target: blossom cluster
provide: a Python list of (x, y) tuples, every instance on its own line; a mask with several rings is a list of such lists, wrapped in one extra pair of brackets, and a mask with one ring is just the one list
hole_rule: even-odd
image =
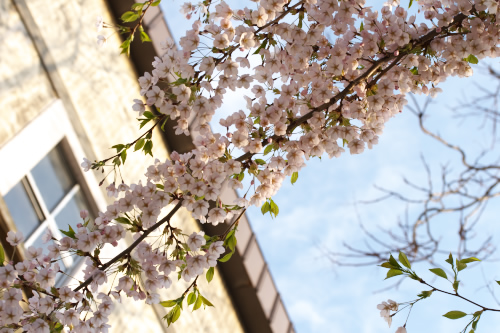
[[(419, 0), (421, 16), (412, 15), (395, 0), (376, 11), (363, 0), (300, 0), (294, 3), (286, 0), (256, 0), (256, 9), (231, 7), (223, 1), (206, 1), (200, 5), (185, 4), (182, 9), (186, 17), (200, 16), (180, 41), (180, 50), (168, 43), (164, 55), (153, 60), (154, 70), (140, 77), (141, 96), (132, 107), (145, 122), (175, 120), (175, 134), (192, 135), (195, 148), (184, 155), (173, 152), (167, 161), (157, 160), (147, 168), (145, 182), (107, 186), (108, 195), (117, 199), (93, 221), (82, 213), (83, 223), (65, 233), (66, 237), (52, 242), (46, 251), (32, 247), (26, 250), (26, 261), (0, 266), (0, 287), (6, 290), (0, 304), (0, 325), (5, 332), (21, 328), (29, 332), (45, 332), (67, 326), (74, 332), (108, 332), (107, 318), (113, 307), (113, 300), (125, 296), (151, 304), (160, 302), (159, 289), (171, 287), (173, 274), (195, 285), (197, 277), (214, 267), (225, 250), (234, 251), (237, 217), (250, 205), (260, 206), (277, 192), (288, 175), (293, 180), (311, 157), (338, 157), (348, 149), (351, 154), (358, 154), (378, 143), (386, 122), (404, 109), (407, 92), (434, 96), (442, 90), (436, 86), (451, 76), (467, 77), (473, 73), (470, 64), (486, 57), (497, 57), (499, 53), (498, 2), (491, 0)], [(160, 219), (161, 212), (171, 206), (174, 214), (181, 205), (202, 223), (235, 222), (224, 235), (210, 237), (201, 232), (187, 233), (171, 225), (169, 216)], [(62, 252), (84, 257), (84, 281), (77, 288), (55, 287)], [(226, 133), (213, 133), (210, 123), (222, 106), (225, 93), (238, 90), (247, 95), (241, 109), (219, 121)], [(104, 263), (99, 255), (104, 246), (115, 246), (129, 233), (135, 242), (122, 254)], [(244, 189), (243, 177), (251, 177), (245, 196), (234, 202), (223, 202), (222, 188)], [(381, 314), (390, 323), (389, 311), (398, 307), (390, 302), (381, 306)], [(82, 165), (85, 171), (105, 166), (85, 159)], [(9, 241), (15, 247), (23, 239), (19, 234), (9, 234)], [(32, 295), (26, 301), (22, 299), (21, 288), (28, 288)], [(107, 294), (99, 292), (106, 283), (112, 283), (112, 290)], [(120, 275), (114, 285), (108, 278), (110, 274)], [(145, 109), (154, 106), (159, 114), (155, 115)], [(145, 237), (156, 232), (153, 242)], [(21, 308), (20, 302), (26, 302), (28, 307)]]

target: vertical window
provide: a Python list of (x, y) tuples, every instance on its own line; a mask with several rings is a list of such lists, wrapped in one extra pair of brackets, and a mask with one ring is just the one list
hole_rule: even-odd
[[(65, 158), (63, 150), (60, 144), (51, 151), (10, 190), (4, 197), (6, 203), (16, 226), (25, 236), (25, 247), (35, 246), (44, 248), (48, 245), (43, 243), (42, 238), (48, 229), (57, 240), (63, 237), (59, 229), (67, 230), (69, 225), (75, 229), (79, 219), (79, 212), (88, 206), (81, 189)], [(61, 261), (66, 270), (74, 264), (72, 257), (67, 257)]]

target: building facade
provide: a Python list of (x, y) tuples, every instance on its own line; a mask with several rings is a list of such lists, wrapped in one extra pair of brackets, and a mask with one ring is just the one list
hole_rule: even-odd
[[(151, 9), (145, 18), (145, 27), (153, 42), (139, 46), (133, 44), (130, 58), (119, 54), (120, 36), (109, 32), (106, 48), (97, 48), (94, 22), (99, 14), (108, 22), (113, 22), (134, 3), (129, 0), (0, 0), (0, 238), (8, 254), (15, 260), (23, 259), (23, 246), (14, 253), (3, 241), (8, 230), (21, 230), (26, 237), (24, 248), (42, 245), (41, 236), (49, 229), (55, 237), (61, 236), (59, 230), (78, 223), (78, 211), (86, 207), (94, 217), (111, 202), (104, 189), (109, 182), (99, 187), (103, 174), (82, 171), (79, 164), (84, 156), (93, 161), (112, 155), (111, 146), (131, 141), (141, 133), (135, 116), (131, 109), (132, 99), (139, 97), (138, 75), (150, 70), (153, 57), (162, 53), (160, 43), (169, 38), (169, 29), (158, 6)], [(219, 264), (214, 279), (209, 286), (204, 281), (198, 287), (216, 307), (191, 313), (185, 312), (176, 323), (168, 328), (162, 318), (168, 309), (125, 300), (117, 308), (112, 317), (112, 332), (227, 332), (290, 333), (295, 332), (246, 218), (239, 223), (237, 252), (229, 262)], [(161, 160), (166, 159), (170, 151), (186, 152), (192, 148), (191, 137), (175, 136), (168, 123), (166, 129), (153, 132), (153, 156)], [(128, 155), (126, 166), (121, 170), (123, 178), (129, 183), (144, 178), (145, 168), (154, 161), (139, 152)], [(186, 212), (180, 211), (172, 222), (186, 230), (198, 231), (202, 228), (209, 234), (219, 234), (224, 225), (214, 227), (199, 224)], [(63, 258), (64, 270), (70, 274), (78, 274), (79, 262), (72, 258)], [(175, 298), (184, 291), (179, 283), (177, 289), (173, 286), (162, 295), (165, 300)], [(236, 193), (227, 190), (223, 195), (236, 198)], [(59, 283), (72, 284), (71, 278)]]

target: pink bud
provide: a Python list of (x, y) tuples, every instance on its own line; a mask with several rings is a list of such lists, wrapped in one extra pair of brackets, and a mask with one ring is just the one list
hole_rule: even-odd
[(399, 54), (399, 50), (397, 50), (394, 52), (394, 56), (398, 56)]
[(116, 240), (112, 242), (111, 245), (114, 247), (118, 246), (118, 242)]
[(83, 224), (79, 223), (77, 224), (77, 228), (82, 228), (83, 226)]
[(233, 137), (232, 136), (232, 133), (228, 133), (225, 135), (229, 138)]
[(441, 33), (442, 30), (441, 27), (437, 27), (436, 30), (437, 33)]
[(86, 219), (89, 215), (88, 211), (84, 209), (80, 211), (80, 216), (82, 219)]

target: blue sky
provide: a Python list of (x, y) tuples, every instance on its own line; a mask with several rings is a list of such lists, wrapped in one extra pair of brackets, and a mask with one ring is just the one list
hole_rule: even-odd
[[(345, 154), (339, 159), (309, 160), (307, 167), (300, 172), (298, 181), (292, 186), (288, 179), (273, 200), (279, 205), (280, 213), (276, 220), (261, 214), (259, 208), (253, 207), (247, 213), (274, 278), (297, 332), (394, 332), (406, 319), (406, 311), (396, 316), (390, 329), (380, 316), (375, 306), (388, 298), (401, 302), (415, 299), (417, 294), (427, 289), (410, 280), (403, 282), (399, 289), (374, 293), (391, 285), (391, 281), (384, 281), (386, 270), (374, 265), (361, 268), (335, 267), (325, 255), (325, 250), (343, 251), (342, 243), (362, 245), (364, 239), (359, 226), (360, 219), (369, 230), (377, 232), (379, 227), (395, 228), (398, 215), (404, 213), (405, 206), (395, 201), (374, 205), (359, 205), (356, 201), (373, 199), (380, 196), (374, 184), (393, 190), (406, 191), (402, 179), (403, 175), (418, 183), (427, 180), (419, 155), (424, 154), (431, 168), (437, 172), (441, 164), (457, 162), (456, 157), (420, 132), (415, 116), (406, 110), (402, 114), (389, 121), (378, 145), (360, 155)], [(478, 129), (480, 121), (459, 122), (452, 119), (452, 109), (457, 106), (464, 96), (474, 96), (474, 82), (488, 83), (489, 77), (476, 75), (468, 79), (450, 79), (441, 86), (445, 92), (436, 98), (428, 122), (430, 128), (438, 129), (441, 135), (474, 151), (489, 148), (491, 143), (484, 131)], [(477, 310), (451, 297), (433, 295), (431, 299), (423, 301), (413, 308), (407, 327), (408, 332), (434, 331), (459, 332), (465, 325), (465, 320), (448, 320), (441, 315), (451, 310), (473, 311)], [(481, 268), (490, 279), (500, 279), (500, 275), (495, 263), (484, 263), (480, 267), (464, 272), (463, 294), (475, 297), (486, 305), (494, 307), (493, 299), (484, 291)], [(178, 39), (190, 25), (177, 10), (183, 2), (170, 0), (161, 4), (174, 37)], [(482, 231), (477, 236), (498, 232), (498, 218), (493, 203), (485, 213)], [(230, 114), (241, 102), (241, 91), (225, 98), (222, 114)], [(450, 289), (444, 280), (436, 280), (428, 270), (429, 264), (416, 265), (425, 280), (435, 282), (438, 287)], [(495, 314), (486, 313), (478, 326), (481, 332), (491, 332), (495, 326)], [(439, 228), (444, 234), (455, 234), (454, 221), (444, 218)], [(384, 1), (374, 1), (374, 7)], [(490, 63), (498, 67), (498, 61)]]

